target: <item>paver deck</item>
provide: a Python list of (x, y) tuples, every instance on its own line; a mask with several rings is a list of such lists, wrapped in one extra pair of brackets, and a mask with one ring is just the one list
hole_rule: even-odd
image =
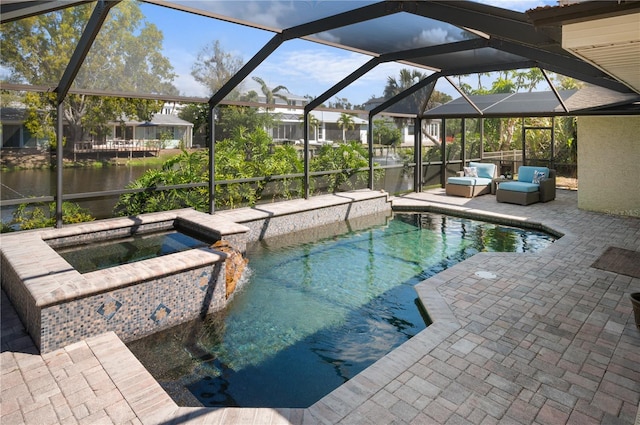
[(610, 246), (640, 252), (640, 219), (578, 210), (576, 192), (560, 190), (554, 202), (525, 206), (499, 204), (491, 194), (472, 199), (448, 197), (440, 190), (392, 198), (394, 209), (452, 211), (474, 217), (496, 217), (509, 221), (524, 221), (565, 234), (546, 250), (535, 254), (481, 253), (419, 284), (416, 289), (435, 323), (308, 409), (185, 408), (176, 406), (114, 333), (104, 334), (40, 356), (5, 296), (2, 292), (1, 412), (1, 424), (85, 423), (90, 424), (337, 424), (640, 424), (640, 330), (635, 326), (629, 294), (640, 291), (640, 279), (591, 266)]

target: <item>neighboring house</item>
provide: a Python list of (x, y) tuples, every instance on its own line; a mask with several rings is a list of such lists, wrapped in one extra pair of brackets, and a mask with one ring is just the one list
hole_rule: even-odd
[[(155, 114), (149, 123), (126, 120), (124, 122), (116, 121), (110, 123), (111, 131), (103, 141), (87, 140), (75, 143), (74, 150), (89, 151), (93, 149), (108, 149), (115, 145), (132, 144), (142, 145), (152, 141), (157, 142), (154, 148), (176, 148), (183, 147), (188, 148), (192, 147), (193, 133), (193, 124), (174, 115)], [(17, 107), (0, 108), (1, 138), (1, 148), (17, 148), (46, 149), (50, 140), (34, 138), (24, 125), (26, 109)]]
[[(309, 102), (307, 98), (288, 93), (287, 100), (276, 98), (274, 107), (267, 110), (261, 108), (261, 113), (277, 114), (278, 124), (268, 130), (275, 142), (287, 142), (300, 143), (304, 140), (303, 123), (303, 110), (299, 108), (304, 106)], [(338, 123), (342, 114), (338, 112), (326, 111), (313, 111), (309, 112), (318, 120), (318, 128), (310, 128), (309, 138), (310, 144), (326, 144), (343, 141), (343, 132)], [(368, 121), (356, 116), (352, 115), (354, 125), (353, 129), (347, 130), (345, 136), (346, 140), (359, 140), (363, 143), (367, 144)], [(266, 102), (265, 96), (259, 96), (259, 102)]]
[(46, 148), (49, 144), (49, 139), (39, 139), (33, 136), (24, 125), (25, 117), (25, 108), (13, 107), (0, 108), (1, 139), (0, 144), (0, 148), (24, 148), (39, 149)]
[(150, 122), (144, 122), (132, 121), (125, 119), (124, 123), (116, 121), (110, 123), (111, 129), (111, 134), (107, 136), (106, 142), (124, 143), (129, 142), (135, 143), (152, 141), (163, 142), (160, 148), (165, 149), (185, 147), (183, 148), (192, 148), (193, 132), (193, 124), (178, 117), (172, 114), (154, 114)]
[[(423, 146), (432, 146), (441, 142), (441, 122), (438, 120), (432, 120), (428, 119), (423, 121), (422, 127), (423, 129), (423, 133), (422, 142)], [(405, 125), (401, 128), (402, 136), (401, 146), (406, 146), (413, 147), (414, 143), (414, 129), (413, 120), (407, 120)], [(370, 111), (383, 103), (386, 99), (380, 97), (369, 99), (364, 105), (365, 111)], [(382, 116), (379, 118), (374, 118), (374, 120), (381, 119), (393, 121), (391, 117), (387, 116)]]

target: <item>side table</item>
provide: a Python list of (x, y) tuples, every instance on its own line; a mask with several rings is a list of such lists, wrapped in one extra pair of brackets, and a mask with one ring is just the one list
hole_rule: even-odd
[(497, 187), (499, 183), (512, 180), (504, 177), (500, 177), (492, 179), (491, 186), (491, 194), (494, 195), (496, 194)]

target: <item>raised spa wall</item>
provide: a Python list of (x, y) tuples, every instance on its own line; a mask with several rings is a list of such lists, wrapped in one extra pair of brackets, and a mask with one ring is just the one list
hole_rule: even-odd
[(44, 353), (105, 332), (113, 331), (125, 342), (138, 338), (224, 308), (227, 302), (224, 265), (225, 255), (211, 248), (198, 248), (83, 274), (77, 271), (55, 251), (54, 247), (116, 238), (142, 232), (178, 229), (201, 235), (210, 240), (225, 240), (244, 253), (247, 243), (327, 224), (390, 211), (391, 207), (386, 193), (366, 190), (314, 197), (308, 200), (296, 200), (220, 212), (212, 215), (186, 209), (65, 226), (60, 229), (46, 229), (11, 233), (0, 236), (1, 284), (37, 347)]

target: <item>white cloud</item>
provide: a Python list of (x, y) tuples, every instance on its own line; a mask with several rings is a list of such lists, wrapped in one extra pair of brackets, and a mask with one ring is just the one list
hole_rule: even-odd
[(196, 81), (191, 74), (191, 67), (195, 60), (195, 56), (186, 50), (177, 48), (175, 49), (168, 49), (164, 52), (165, 56), (170, 57), (174, 67), (174, 71), (177, 75), (173, 82), (174, 85), (178, 88), (180, 95), (196, 97), (209, 97), (206, 88)]
[(414, 46), (419, 46), (431, 44), (442, 44), (451, 42), (456, 41), (453, 37), (450, 37), (448, 31), (442, 28), (433, 28), (428, 30), (424, 30), (416, 37), (414, 39), (409, 47)]
[(184, 96), (193, 97), (201, 97), (205, 98), (210, 96), (207, 94), (207, 90), (190, 75), (179, 74), (174, 81), (174, 85), (179, 89), (180, 95)]
[(316, 50), (307, 48), (290, 50), (274, 54), (251, 74), (261, 77), (269, 86), (284, 85), (293, 93), (300, 95), (310, 94), (314, 96), (329, 88), (344, 78), (368, 60), (367, 56), (351, 52), (340, 51), (336, 49), (332, 51), (324, 49)]
[(287, 1), (265, 2), (267, 1), (246, 1), (224, 2), (220, 2), (215, 5), (214, 11), (223, 15), (231, 16), (241, 21), (245, 21), (272, 28), (282, 28), (286, 27), (282, 20), (287, 21), (294, 12), (295, 14), (295, 8), (291, 2)]
[(493, 6), (516, 11), (522, 12), (539, 7), (544, 6), (558, 6), (558, 0), (476, 0), (477, 2)]
[[(307, 48), (292, 50), (275, 55), (255, 70), (252, 75), (259, 76), (272, 88), (278, 85), (285, 85), (291, 93), (298, 95), (305, 95), (318, 96), (349, 75), (355, 70), (372, 58), (362, 54), (335, 49), (322, 49), (316, 50)], [(353, 104), (359, 104), (363, 103), (373, 96), (382, 96), (388, 77), (398, 77), (402, 68), (413, 68), (404, 64), (392, 62), (379, 65), (355, 81), (336, 96), (345, 97)], [(244, 89), (260, 91), (260, 87), (248, 78)], [(431, 74), (429, 70), (419, 69), (423, 73)]]

